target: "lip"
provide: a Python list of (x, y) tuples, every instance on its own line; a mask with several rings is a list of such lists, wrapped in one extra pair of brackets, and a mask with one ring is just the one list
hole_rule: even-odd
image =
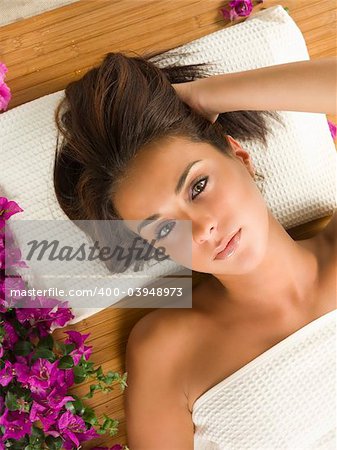
[[(216, 253), (214, 259), (224, 259), (232, 255), (236, 250), (239, 244), (241, 235), (241, 227), (237, 232), (232, 235), (228, 241), (226, 237), (226, 241), (221, 243), (221, 245), (216, 249)], [(227, 240), (227, 245), (226, 243)]]

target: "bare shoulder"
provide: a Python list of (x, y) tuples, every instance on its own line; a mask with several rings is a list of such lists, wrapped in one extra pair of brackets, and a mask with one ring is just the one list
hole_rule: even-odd
[(140, 319), (133, 327), (129, 336), (129, 342), (132, 343), (144, 346), (156, 346), (172, 339), (179, 342), (183, 336), (188, 332), (189, 327), (188, 323), (192, 310), (173, 308), (171, 309), (158, 309), (151, 312)]
[(126, 351), (126, 370), (128, 374), (126, 393), (124, 397), (124, 404), (126, 417), (128, 441), (131, 448), (136, 450), (141, 449), (155, 450), (159, 448), (166, 450), (176, 448), (193, 449), (193, 425), (187, 399), (185, 385), (185, 369), (184, 353), (188, 351), (188, 345), (184, 328), (184, 310), (169, 309), (159, 309), (151, 312), (138, 321), (130, 333)]
[(132, 329), (128, 339), (126, 351), (126, 370), (130, 369), (129, 366), (135, 355), (142, 355), (141, 358), (144, 362), (149, 361), (148, 368), (155, 360), (156, 372), (161, 368), (164, 372), (169, 369), (170, 371), (182, 374), (184, 369), (186, 359), (186, 355), (191, 347), (193, 340), (193, 335), (192, 331), (194, 328), (191, 319), (193, 313), (192, 309), (183, 309), (173, 308), (171, 309), (159, 309), (151, 312), (140, 319)]

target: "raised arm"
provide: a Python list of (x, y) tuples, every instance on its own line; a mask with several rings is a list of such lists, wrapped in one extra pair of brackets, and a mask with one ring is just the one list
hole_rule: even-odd
[(181, 99), (209, 118), (226, 111), (249, 110), (275, 110), (313, 112), (329, 114), (336, 114), (337, 72), (337, 57), (289, 63), (241, 72), (226, 74), (216, 75), (190, 82), (183, 85), (175, 84), (173, 85)]

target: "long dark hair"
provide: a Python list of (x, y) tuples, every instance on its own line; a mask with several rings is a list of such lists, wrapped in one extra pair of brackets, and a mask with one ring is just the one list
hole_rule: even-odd
[[(278, 113), (267, 111), (239, 111), (222, 113), (214, 124), (201, 116), (180, 100), (171, 84), (191, 81), (209, 76), (210, 64), (204, 63), (188, 65), (173, 65), (161, 67), (161, 57), (155, 53), (143, 55), (128, 56), (120, 52), (106, 54), (101, 64), (91, 69), (80, 79), (69, 84), (65, 90), (65, 96), (57, 106), (55, 117), (58, 132), (54, 166), (54, 186), (57, 199), (62, 209), (71, 220), (106, 220), (121, 219), (113, 203), (113, 195), (118, 184), (126, 172), (129, 164), (136, 154), (147, 145), (169, 136), (177, 136), (186, 137), (192, 141), (209, 143), (224, 154), (230, 156), (230, 145), (225, 135), (244, 140), (258, 140), (265, 145), (267, 134), (271, 131), (267, 119), (279, 119)], [(132, 237), (133, 233), (125, 227), (120, 227), (109, 240), (113, 239), (117, 242)], [(124, 270), (116, 262), (108, 268), (113, 272), (118, 273)], [(93, 235), (95, 230), (91, 230), (88, 234)], [(156, 63), (149, 60), (156, 57)], [(63, 138), (60, 143), (60, 133)]]

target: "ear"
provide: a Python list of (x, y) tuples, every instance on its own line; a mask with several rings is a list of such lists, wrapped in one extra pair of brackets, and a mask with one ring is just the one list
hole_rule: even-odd
[(235, 139), (229, 135), (226, 135), (227, 138), (230, 144), (233, 157), (239, 160), (246, 168), (252, 177), (254, 178), (255, 174), (255, 169), (249, 153), (247, 153)]

